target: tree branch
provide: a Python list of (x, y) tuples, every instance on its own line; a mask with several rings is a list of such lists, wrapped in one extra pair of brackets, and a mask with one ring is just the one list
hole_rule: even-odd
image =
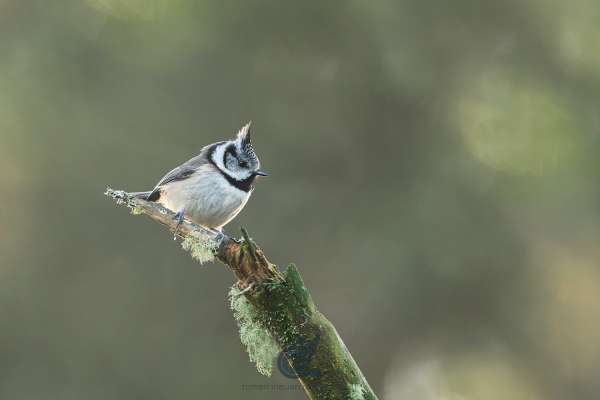
[[(299, 379), (309, 399), (332, 399), (371, 400), (377, 398), (332, 324), (318, 311), (295, 265), (290, 265), (282, 274), (276, 266), (268, 261), (263, 252), (250, 238), (246, 230), (242, 228), (243, 242), (202, 227), (186, 219), (179, 226), (177, 236), (183, 239), (183, 246), (202, 262), (208, 260), (213, 255), (229, 267), (237, 281), (230, 294), (235, 317), (238, 321), (242, 342), (247, 345), (251, 360), (256, 361), (258, 370), (269, 375), (274, 353), (268, 347), (270, 343), (285, 356), (278, 358), (278, 366), (283, 373)], [(146, 201), (126, 192), (108, 188), (105, 194), (115, 199), (117, 203), (131, 208), (133, 214), (144, 214), (174, 231), (176, 224), (175, 213), (155, 203)]]

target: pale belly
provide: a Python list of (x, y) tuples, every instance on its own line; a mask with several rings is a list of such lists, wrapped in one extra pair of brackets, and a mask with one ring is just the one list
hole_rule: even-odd
[(175, 212), (183, 210), (186, 217), (196, 223), (209, 228), (220, 229), (234, 218), (244, 207), (250, 196), (251, 192), (245, 192), (234, 187), (217, 171), (211, 170), (199, 171), (187, 179), (169, 183), (162, 188), (158, 203)]

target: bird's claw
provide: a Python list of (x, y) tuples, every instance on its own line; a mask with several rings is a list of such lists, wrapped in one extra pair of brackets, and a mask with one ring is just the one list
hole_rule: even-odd
[(221, 231), (215, 231), (217, 232), (217, 236), (216, 236), (215, 240), (217, 243), (221, 243), (224, 239), (225, 238), (225, 234)]
[(177, 222), (177, 223), (174, 230), (174, 236), (173, 240), (176, 240), (177, 238), (177, 234), (180, 226), (184, 219), (184, 212), (182, 209), (175, 214), (174, 218)]

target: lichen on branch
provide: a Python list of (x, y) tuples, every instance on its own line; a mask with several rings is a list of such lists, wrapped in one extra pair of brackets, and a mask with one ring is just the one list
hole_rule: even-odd
[(271, 376), (272, 373), (273, 363), (279, 352), (279, 348), (276, 342), (263, 324), (259, 315), (259, 311), (248, 301), (239, 288), (233, 286), (230, 290), (229, 294), (230, 306), (239, 328), (239, 333), (241, 342), (246, 348), (251, 362), (255, 362), (258, 372), (266, 376)]
[(216, 241), (208, 237), (198, 235), (188, 234), (183, 240), (181, 244), (182, 248), (187, 251), (190, 252), (191, 256), (201, 264), (212, 261), (214, 260), (218, 245)]

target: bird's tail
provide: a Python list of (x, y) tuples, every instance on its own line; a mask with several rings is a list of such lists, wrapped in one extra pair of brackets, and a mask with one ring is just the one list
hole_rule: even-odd
[(130, 192), (129, 195), (133, 196), (133, 197), (142, 199), (146, 201), (152, 192), (153, 191), (145, 191), (143, 192)]

